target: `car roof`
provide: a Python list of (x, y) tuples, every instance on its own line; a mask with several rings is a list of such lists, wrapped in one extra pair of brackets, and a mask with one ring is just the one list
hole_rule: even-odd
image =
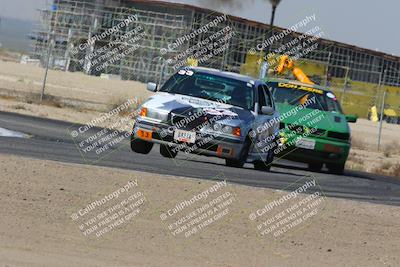
[(327, 92), (331, 92), (331, 90), (327, 87), (322, 86), (314, 84), (310, 84), (299, 82), (301, 81), (287, 79), (271, 77), (267, 77), (263, 80), (266, 82), (279, 82), (291, 84), (304, 86), (306, 87), (319, 89)]
[(232, 72), (223, 71), (216, 69), (212, 68), (200, 67), (186, 67), (186, 69), (190, 69), (196, 73), (202, 73), (214, 75), (222, 77), (229, 78), (242, 81), (248, 83), (252, 83), (256, 84), (259, 83), (264, 83), (262, 80), (256, 79), (252, 77)]

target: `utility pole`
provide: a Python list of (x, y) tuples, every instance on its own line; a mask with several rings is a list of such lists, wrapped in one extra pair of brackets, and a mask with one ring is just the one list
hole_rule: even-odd
[[(267, 40), (271, 37), (273, 36), (274, 26), (274, 22), (276, 9), (279, 4), (282, 1), (280, 0), (269, 0), (272, 6), (272, 10), (270, 24), (270, 32), (267, 36)], [(268, 56), (270, 49), (270, 45), (268, 45), (266, 51), (266, 56)]]

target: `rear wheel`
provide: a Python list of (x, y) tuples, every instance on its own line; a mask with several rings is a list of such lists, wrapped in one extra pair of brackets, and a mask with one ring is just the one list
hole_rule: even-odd
[(226, 165), (230, 167), (242, 168), (243, 166), (246, 162), (250, 148), (251, 142), (248, 136), (245, 141), (244, 145), (240, 154), (239, 159), (226, 159)]
[(345, 165), (344, 163), (342, 164), (327, 164), (327, 167), (329, 171), (330, 172), (334, 174), (341, 174), (339, 175), (343, 174)]
[(139, 139), (135, 138), (133, 132), (131, 135), (131, 150), (137, 153), (144, 154), (148, 154), (151, 150), (153, 146), (153, 143), (149, 142)]
[(271, 164), (267, 164), (266, 162), (262, 161), (256, 161), (252, 164), (254, 164), (254, 169), (262, 171), (269, 171), (271, 167)]
[(323, 164), (321, 163), (309, 163), (308, 166), (309, 170), (316, 172), (317, 172), (321, 171)]
[(163, 157), (170, 158), (175, 158), (177, 156), (178, 152), (173, 150), (167, 145), (160, 145), (160, 153)]
[(242, 168), (244, 164), (245, 163), (239, 160), (230, 159), (226, 159), (226, 165), (230, 167)]

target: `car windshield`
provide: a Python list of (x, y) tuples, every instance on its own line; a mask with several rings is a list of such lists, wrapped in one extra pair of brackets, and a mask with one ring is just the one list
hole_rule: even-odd
[[(323, 111), (334, 112), (342, 113), (341, 107), (337, 100), (335, 95), (331, 92), (304, 86), (285, 83), (269, 83), (269, 86), (272, 87), (273, 96), (274, 100), (278, 103), (283, 103), (291, 105), (299, 105), (307, 103), (307, 108), (314, 109), (318, 109)], [(315, 102), (310, 100), (315, 97)]]
[(186, 95), (220, 102), (244, 108), (245, 109), (252, 110), (254, 106), (254, 89), (252, 85), (243, 81), (238, 80), (205, 73), (195, 73), (192, 71), (181, 70), (167, 81), (159, 91), (164, 92)]

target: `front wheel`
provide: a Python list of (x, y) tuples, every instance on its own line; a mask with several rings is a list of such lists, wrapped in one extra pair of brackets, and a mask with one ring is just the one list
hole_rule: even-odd
[(175, 158), (177, 156), (178, 152), (176, 150), (172, 150), (168, 145), (160, 145), (160, 153), (163, 157), (170, 158)]
[(345, 166), (345, 164), (343, 163), (341, 164), (327, 164), (327, 167), (329, 171), (330, 172), (334, 174), (339, 174), (339, 175), (343, 174)]
[(267, 156), (266, 161), (256, 161), (253, 163), (254, 167), (254, 169), (262, 171), (270, 171), (271, 167), (274, 157), (274, 152), (271, 150), (269, 150)]
[(308, 166), (309, 170), (313, 171), (314, 172), (320, 172), (322, 168), (323, 164), (321, 163), (309, 163)]
[(131, 146), (131, 150), (137, 153), (144, 154), (148, 154), (151, 150), (153, 146), (153, 143), (149, 142), (139, 139), (135, 138), (133, 132), (131, 135), (131, 139), (130, 143)]
[(271, 165), (272, 164), (267, 164), (266, 162), (262, 161), (256, 161), (252, 164), (254, 164), (254, 168), (255, 170), (266, 171), (270, 171)]
[(243, 146), (242, 150), (240, 154), (239, 159), (226, 159), (226, 165), (230, 167), (242, 168), (246, 162), (250, 148), (251, 142), (249, 138), (250, 137), (247, 137)]
[(226, 159), (225, 161), (227, 166), (229, 167), (242, 168), (244, 166), (244, 162), (243, 162), (239, 160), (230, 159)]

